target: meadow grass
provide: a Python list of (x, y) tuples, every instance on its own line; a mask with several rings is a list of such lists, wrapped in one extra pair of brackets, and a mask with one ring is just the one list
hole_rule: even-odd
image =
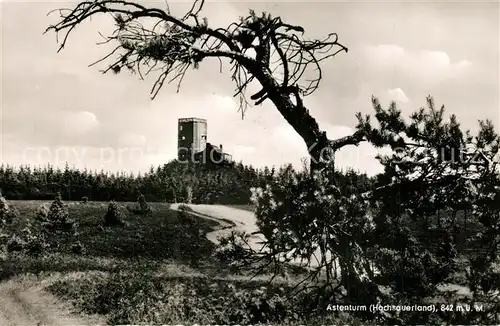
[[(118, 203), (125, 222), (123, 226), (102, 227), (108, 203), (98, 202), (66, 202), (70, 216), (78, 223), (78, 239), (85, 249), (82, 255), (72, 254), (64, 245), (38, 256), (31, 256), (24, 254), (13, 254), (0, 261), (0, 281), (28, 274), (34, 274), (40, 279), (50, 279), (46, 289), (57, 296), (72, 303), (77, 312), (106, 316), (109, 324), (184, 324), (188, 323), (209, 324), (243, 324), (268, 323), (283, 325), (303, 323), (322, 324), (343, 323), (356, 324), (357, 320), (347, 315), (327, 315), (305, 316), (296, 307), (309, 299), (306, 294), (289, 298), (290, 289), (300, 276), (295, 274), (296, 279), (278, 277), (270, 284), (270, 274), (254, 278), (250, 273), (236, 272), (212, 256), (215, 247), (204, 235), (218, 227), (216, 222), (207, 219), (191, 217), (188, 224), (181, 217), (181, 213), (169, 209), (169, 203), (150, 203), (154, 213), (146, 217), (131, 213), (125, 209), (132, 203)], [(20, 230), (35, 216), (39, 205), (50, 202), (34, 201), (11, 201), (20, 213), (22, 219), (15, 225)], [(66, 241), (55, 234), (53, 241)]]

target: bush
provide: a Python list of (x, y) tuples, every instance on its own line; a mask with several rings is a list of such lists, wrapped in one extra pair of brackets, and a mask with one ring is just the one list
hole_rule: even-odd
[(176, 192), (174, 188), (172, 187), (168, 188), (167, 188), (165, 196), (165, 200), (166, 202), (170, 202), (177, 203)]
[(183, 204), (181, 204), (178, 206), (178, 210), (180, 211), (193, 212), (193, 209), (187, 205)]
[(81, 202), (84, 204), (86, 204), (89, 200), (87, 196), (83, 196), (81, 199)]
[(47, 220), (43, 225), (46, 231), (53, 232), (58, 232), (73, 233), (76, 229), (76, 223), (69, 217), (69, 213), (67, 208), (62, 201), (61, 193), (58, 193), (55, 199), (52, 203), (49, 209)]
[(250, 235), (239, 231), (232, 231), (231, 234), (225, 237), (218, 237), (219, 243), (214, 251), (214, 256), (224, 263), (230, 265), (230, 266), (234, 265), (236, 266), (245, 264), (247, 259), (250, 258), (251, 251), (248, 245), (250, 239)]
[[(368, 203), (361, 198), (358, 186), (347, 183), (340, 188), (335, 181), (339, 179), (332, 168), (313, 174), (308, 171), (297, 172), (290, 165), (279, 170), (276, 180), (268, 182), (263, 188), (252, 189), (252, 201), (256, 207), (256, 224), (263, 239), (262, 246), (266, 245), (270, 257), (274, 260), (271, 264), (277, 267), (286, 261), (300, 261), (303, 265), (316, 263), (315, 257), (323, 261), (322, 277), (316, 277), (317, 271), (313, 268), (307, 271), (308, 277), (305, 281), (297, 284), (297, 289), (314, 288), (310, 306), (311, 310), (324, 309), (326, 304), (341, 296), (346, 300), (342, 303), (365, 305), (385, 297), (372, 278), (372, 265), (366, 263), (365, 250), (370, 249), (366, 243), (373, 231), (373, 223), (369, 217)], [(240, 251), (237, 246), (221, 253), (230, 256), (240, 256)], [(335, 266), (341, 267), (340, 277), (337, 275)], [(375, 321), (378, 315), (374, 314), (367, 317)]]
[(14, 207), (10, 206), (6, 199), (2, 196), (0, 194), (0, 225), (3, 224), (10, 224), (16, 219), (19, 217), (19, 213)]
[(83, 311), (90, 314), (102, 314), (108, 317), (107, 324), (135, 324), (192, 324), (215, 325), (325, 325), (339, 324), (358, 325), (361, 324), (350, 316), (338, 316), (337, 314), (320, 312), (313, 315), (306, 314), (304, 310), (305, 303), (310, 302), (311, 292), (306, 292), (289, 297), (290, 288), (262, 283), (228, 282), (228, 280), (207, 280), (206, 278), (190, 277), (161, 278), (153, 276), (148, 272), (138, 270), (131, 272), (112, 273), (108, 276), (94, 276), (88, 279), (60, 280), (48, 287), (49, 291), (63, 298), (72, 300)]
[(190, 215), (188, 210), (180, 210), (177, 214), (180, 226), (183, 227), (190, 228), (195, 225), (196, 222), (195, 221), (191, 215)]
[[(52, 247), (59, 247), (66, 244), (68, 242), (70, 243), (74, 241), (77, 234), (77, 224), (74, 220), (70, 218), (68, 210), (66, 206), (63, 202), (60, 193), (58, 193), (48, 209), (48, 213), (45, 205), (40, 207), (38, 213), (38, 219), (41, 223), (40, 224), (39, 233), (31, 234), (31, 232), (27, 235), (30, 253), (37, 255), (42, 252), (45, 248)], [(55, 233), (59, 235), (57, 238), (54, 238)], [(63, 235), (63, 238), (58, 237)]]
[(113, 226), (122, 225), (124, 224), (122, 220), (123, 216), (123, 215), (120, 211), (118, 206), (115, 201), (111, 201), (108, 206), (108, 209), (104, 217), (104, 225), (107, 226)]
[(46, 230), (50, 232), (58, 232), (73, 233), (76, 229), (76, 223), (69, 216), (68, 210), (66, 208), (62, 203), (57, 200), (55, 200), (50, 207), (48, 217), (47, 215), (47, 220), (43, 225)]
[(83, 245), (79, 242), (75, 242), (77, 243), (72, 244), (71, 249), (72, 252), (79, 255), (83, 254)]
[(8, 252), (19, 252), (23, 250), (25, 248), (26, 242), (22, 240), (19, 236), (15, 235), (12, 235), (7, 243), (7, 245), (6, 247)]
[(36, 215), (36, 219), (40, 221), (47, 221), (48, 219), (50, 209), (48, 205), (47, 204), (43, 204), (38, 207)]
[(9, 235), (5, 233), (2, 233), (0, 230), (0, 247), (4, 246), (5, 245), (6, 245), (9, 240)]
[(153, 211), (151, 207), (147, 202), (145, 196), (142, 194), (140, 194), (137, 199), (137, 202), (135, 206), (130, 206), (126, 208), (131, 212), (135, 214), (142, 215), (151, 215)]
[(29, 235), (27, 239), (27, 242), (25, 248), (26, 252), (31, 255), (37, 256), (43, 253), (43, 252), (48, 246), (48, 245), (43, 237), (39, 235)]
[(148, 214), (152, 213), (152, 209), (148, 203), (147, 202), (145, 196), (141, 194), (138, 198), (138, 202), (140, 210), (142, 214)]

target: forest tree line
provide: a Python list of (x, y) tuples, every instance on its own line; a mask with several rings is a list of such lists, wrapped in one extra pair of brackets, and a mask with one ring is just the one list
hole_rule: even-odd
[[(92, 201), (136, 201), (138, 196), (142, 193), (149, 202), (182, 202), (186, 200), (186, 187), (192, 188), (192, 203), (221, 204), (249, 204), (251, 196), (251, 187), (261, 187), (270, 182), (275, 181), (280, 171), (291, 168), (291, 164), (287, 166), (258, 169), (240, 162), (233, 165), (216, 167), (199, 164), (193, 164), (181, 163), (174, 160), (162, 166), (151, 167), (148, 172), (136, 175), (132, 173), (101, 171), (71, 168), (67, 163), (63, 169), (49, 165), (38, 167), (26, 165), (16, 166), (1, 164), (0, 169), (0, 186), (3, 196), (10, 200), (52, 200), (57, 192), (61, 193), (63, 200), (80, 200), (85, 197)], [(356, 182), (367, 185), (370, 179), (364, 174), (350, 170), (346, 172), (338, 172), (339, 176), (343, 176), (350, 182)]]

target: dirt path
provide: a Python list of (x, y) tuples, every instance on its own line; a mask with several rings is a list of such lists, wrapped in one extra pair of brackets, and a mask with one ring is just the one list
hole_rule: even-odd
[[(254, 214), (248, 211), (220, 205), (188, 204), (187, 206), (191, 208), (194, 212), (190, 212), (191, 214), (218, 222), (220, 225), (220, 229), (207, 233), (206, 237), (210, 241), (216, 244), (218, 243), (218, 237), (228, 235), (233, 231), (243, 231), (249, 233), (257, 231), (256, 220)], [(257, 243), (261, 241), (261, 238), (257, 236), (252, 236), (249, 243), (254, 250), (259, 250), (261, 246)], [(180, 204), (173, 204), (169, 207), (174, 210), (178, 210)], [(228, 223), (227, 221), (234, 223), (232, 224)]]
[[(256, 219), (253, 213), (248, 211), (220, 205), (199, 205), (189, 204), (188, 206), (195, 212), (194, 214), (203, 218), (207, 218), (221, 223), (221, 229), (208, 233), (207, 238), (214, 243), (218, 243), (217, 238), (220, 235), (227, 235), (233, 230), (238, 230), (250, 233), (257, 231)], [(471, 294), (469, 288), (456, 284), (444, 284), (439, 287), (440, 291), (456, 291), (459, 296), (470, 296)], [(260, 246), (256, 243), (260, 241), (260, 237), (253, 236), (250, 244), (254, 250), (260, 250)], [(232, 227), (226, 222), (220, 219), (230, 220), (229, 221), (234, 222), (235, 226)], [(170, 207), (173, 209), (178, 209), (179, 204), (175, 204)], [(317, 266), (316, 262), (312, 262), (311, 267)], [(337, 269), (337, 274), (340, 275), (340, 268)], [(300, 261), (294, 262), (299, 265)]]
[(70, 311), (70, 305), (59, 300), (42, 289), (47, 285), (47, 281), (32, 280), (25, 276), (20, 278), (16, 278), (0, 284), (0, 325), (19, 326), (44, 326), (55, 325), (59, 326), (78, 325), (106, 325), (103, 321), (95, 317), (90, 317), (86, 318), (74, 315)]
[[(255, 214), (249, 211), (221, 205), (209, 205), (199, 204), (201, 205), (188, 204), (187, 206), (193, 210), (195, 215), (217, 221), (221, 224), (221, 228), (207, 234), (207, 239), (216, 244), (218, 243), (217, 237), (229, 235), (233, 231), (242, 231), (249, 234), (258, 231)], [(258, 235), (253, 235), (250, 239), (249, 244), (252, 249), (256, 251), (260, 251), (263, 245), (259, 243), (264, 239)], [(179, 204), (172, 204), (170, 209), (178, 210)], [(303, 265), (298, 259), (296, 261), (292, 261), (291, 264)], [(228, 223), (223, 220), (227, 220), (235, 224), (231, 226), (227, 226)], [(311, 263), (311, 267), (318, 266), (313, 260)]]

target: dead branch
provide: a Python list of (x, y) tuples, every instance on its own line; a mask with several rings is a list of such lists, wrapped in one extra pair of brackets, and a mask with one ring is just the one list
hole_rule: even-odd
[[(106, 40), (100, 44), (113, 42), (118, 44), (114, 50), (91, 65), (107, 62), (109, 68), (101, 70), (104, 74), (110, 71), (117, 73), (124, 68), (137, 73), (142, 78), (154, 71), (159, 72), (151, 93), (153, 99), (166, 82), (177, 81), (179, 88), (186, 73), (190, 68), (196, 69), (205, 58), (228, 59), (231, 65), (232, 78), (236, 85), (235, 96), (239, 96), (242, 106), (246, 107), (245, 91), (249, 84), (256, 79), (262, 84), (263, 90), (250, 98), (259, 104), (269, 97), (268, 93), (279, 89), (269, 89), (270, 84), (262, 80), (266, 76), (270, 75), (275, 83), (281, 87), (285, 95), (306, 96), (314, 92), (318, 87), (322, 77), (320, 63), (342, 51), (347, 52), (347, 48), (340, 44), (336, 34), (331, 34), (321, 40), (308, 40), (303, 38), (304, 28), (283, 22), (280, 17), (274, 18), (265, 12), (260, 17), (253, 12), (225, 28), (210, 28), (205, 18), (199, 17), (204, 5), (204, 0), (195, 0), (186, 14), (181, 17), (174, 17), (170, 12), (168, 5), (164, 9), (148, 7), (137, 2), (121, 0), (80, 1), (73, 9), (64, 8), (52, 11), (59, 13), (60, 20), (47, 28), (46, 32), (53, 31), (56, 35), (63, 34), (58, 51), (63, 49), (75, 27), (97, 15), (108, 15), (115, 21), (116, 29), (111, 35), (103, 36)], [(153, 27), (149, 29), (144, 19), (154, 22)], [(297, 88), (293, 93), (286, 89), (290, 84)], [(278, 58), (271, 63), (271, 58), (276, 54)], [(108, 60), (113, 57), (117, 58), (109, 64)]]

